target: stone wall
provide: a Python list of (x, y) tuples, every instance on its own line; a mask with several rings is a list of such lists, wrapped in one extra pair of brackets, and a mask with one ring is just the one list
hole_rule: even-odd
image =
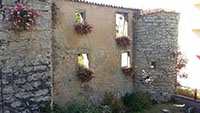
[[(132, 58), (132, 47), (119, 47), (115, 40), (116, 27), (115, 20), (116, 16), (116, 12), (121, 12), (128, 13), (129, 30), (128, 33), (132, 38), (132, 10), (100, 6), (82, 3), (77, 2), (65, 1), (59, 1), (55, 0), (56, 7), (57, 5), (55, 18), (56, 22), (55, 27), (53, 34), (53, 65), (54, 87), (54, 101), (56, 104), (63, 105), (71, 98), (75, 98), (79, 100), (91, 101), (95, 102), (98, 98), (103, 97), (106, 91), (113, 92), (117, 95), (122, 95), (128, 92), (132, 92), (133, 88), (133, 79), (125, 76), (121, 71), (121, 53), (129, 51)], [(77, 75), (78, 67), (78, 61), (77, 61), (79, 53), (87, 53), (89, 58), (89, 67), (95, 69), (95, 78), (88, 83), (83, 85), (79, 79)], [(92, 24), (94, 28), (93, 32), (87, 35), (79, 35), (74, 31), (75, 13), (76, 10), (81, 10), (85, 11), (86, 17), (86, 21), (90, 24)]]
[[(40, 17), (41, 23), (36, 29), (35, 31), (14, 31), (9, 28), (9, 23), (2, 18), (1, 18), (0, 23), (0, 113), (38, 113), (39, 108), (41, 104), (48, 103), (48, 105), (51, 101), (51, 57), (51, 16), (50, 3), (47, 1), (38, 1), (32, 0), (34, 1), (29, 1), (33, 6), (39, 10), (42, 16)], [(3, 7), (1, 10), (6, 12), (8, 7), (16, 5), (15, 4), (14, 0), (3, 0)], [(1, 14), (0, 17), (3, 17)]]
[[(177, 45), (178, 35), (178, 29), (179, 15), (178, 13), (163, 11), (157, 11), (159, 12), (148, 13), (142, 13), (141, 11), (141, 14), (145, 14), (143, 16), (139, 15), (139, 16), (135, 15), (134, 18), (133, 30), (134, 32), (134, 54), (133, 61), (135, 66), (137, 66), (137, 75), (135, 79), (134, 89), (146, 92), (146, 91), (150, 93), (151, 94), (153, 99), (160, 101), (167, 101), (173, 95), (175, 91), (177, 58), (171, 58), (169, 57), (169, 53), (171, 49), (173, 50), (177, 49), (178, 43)], [(156, 64), (155, 68), (151, 68), (152, 61)]]
[[(38, 113), (40, 104), (50, 103), (51, 99), (57, 104), (62, 106), (72, 97), (79, 100), (96, 102), (98, 98), (103, 97), (106, 91), (115, 93), (119, 97), (128, 92), (133, 92), (139, 90), (151, 93), (152, 98), (159, 101), (164, 101), (168, 100), (175, 90), (176, 76), (176, 58), (169, 58), (169, 49), (177, 49), (178, 25), (179, 15), (176, 13), (163, 11), (151, 13), (142, 13), (142, 10), (127, 9), (108, 6), (62, 0), (52, 0), (52, 4), (47, 0), (23, 0), (25, 3), (30, 2), (36, 9), (40, 10), (42, 16), (40, 17), (41, 25), (36, 27), (35, 31), (22, 31), (20, 32), (11, 30), (8, 23), (4, 21), (3, 13), (0, 14), (0, 113)], [(115, 20), (116, 16), (116, 12), (128, 13), (128, 33), (134, 40), (134, 44), (129, 47), (122, 47), (118, 46), (115, 40), (116, 25)], [(89, 58), (89, 66), (95, 70), (95, 78), (87, 84), (82, 84), (77, 76), (78, 66), (77, 59), (79, 53), (87, 53)], [(75, 13), (76, 10), (84, 10), (86, 13), (86, 21), (94, 26), (94, 31), (90, 34), (81, 36), (74, 31)], [(124, 76), (121, 70), (121, 53), (130, 51), (131, 65), (137, 66), (137, 73), (134, 79)], [(1, 11), (6, 13), (7, 8), (15, 5), (14, 0), (3, 0)], [(153, 61), (156, 65), (153, 70), (150, 66)]]

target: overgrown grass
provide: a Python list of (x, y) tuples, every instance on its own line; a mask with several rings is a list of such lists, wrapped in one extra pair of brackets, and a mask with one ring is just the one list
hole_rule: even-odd
[[(192, 89), (181, 88), (177, 88), (176, 90), (176, 94), (181, 95), (192, 98), (194, 98), (194, 90), (193, 89), (191, 90)], [(200, 100), (200, 93), (198, 90), (197, 95), (197, 99)]]

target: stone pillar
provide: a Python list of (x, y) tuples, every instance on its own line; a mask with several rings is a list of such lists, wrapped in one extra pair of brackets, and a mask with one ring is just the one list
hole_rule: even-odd
[(178, 48), (178, 32), (179, 14), (174, 12), (169, 12), (163, 10), (151, 11), (146, 12), (142, 10), (139, 15), (134, 15), (134, 22), (133, 26), (134, 30), (134, 52), (133, 50), (134, 55), (133, 59), (134, 65), (138, 67), (136, 79), (134, 87), (138, 90), (148, 92), (152, 95), (152, 98), (158, 101), (166, 101), (170, 99), (171, 95), (173, 95), (175, 91), (176, 78), (176, 74), (177, 58), (169, 58), (169, 50), (174, 50)]

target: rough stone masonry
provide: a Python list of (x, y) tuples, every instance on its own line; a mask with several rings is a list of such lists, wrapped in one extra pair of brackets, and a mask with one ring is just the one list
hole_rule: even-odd
[[(38, 113), (38, 110), (41, 104), (50, 104), (52, 96), (51, 93), (51, 43), (51, 9), (49, 1), (34, 1), (34, 0), (30, 2), (33, 6), (39, 10), (42, 16), (40, 17), (41, 25), (36, 27), (36, 30), (31, 32), (23, 31), (17, 32), (19, 31), (14, 31), (9, 28), (8, 22), (5, 21), (3, 14), (0, 14), (0, 113)], [(2, 3), (3, 7), (2, 7), (1, 11), (7, 11), (8, 7), (15, 6), (15, 0), (3, 0)]]
[[(98, 98), (102, 97), (106, 91), (114, 93), (119, 96), (140, 90), (151, 94), (152, 98), (158, 101), (166, 101), (174, 94), (176, 81), (176, 58), (169, 58), (169, 49), (177, 49), (178, 26), (179, 18), (179, 14), (174, 12), (170, 12), (162, 10), (151, 12), (146, 12), (142, 10), (121, 8), (112, 6), (89, 3), (79, 1), (61, 0), (33, 0), (29, 1), (33, 6), (40, 11), (42, 16), (40, 17), (41, 25), (36, 27), (36, 31), (25, 31), (17, 32), (10, 29), (9, 25), (5, 20), (5, 15), (8, 8), (15, 6), (15, 0), (3, 0), (0, 17), (0, 113), (39, 113), (39, 107), (43, 104), (49, 104), (53, 101), (62, 107), (71, 97), (81, 100), (95, 102)], [(132, 46), (125, 48), (117, 45), (115, 39), (116, 26), (115, 21), (116, 12), (124, 12), (128, 14), (128, 34), (133, 38), (134, 42)], [(83, 86), (76, 75), (77, 69), (77, 55), (81, 53), (88, 53), (91, 67), (95, 70), (96, 76), (92, 81)], [(74, 16), (76, 10), (83, 10), (86, 14), (86, 20), (94, 26), (94, 31), (90, 34), (86, 36), (77, 35), (74, 29)], [(125, 77), (121, 71), (121, 54), (124, 52), (130, 52), (131, 61), (131, 65), (137, 66), (137, 73), (134, 79)], [(27, 3), (27, 0), (22, 0), (21, 2)]]

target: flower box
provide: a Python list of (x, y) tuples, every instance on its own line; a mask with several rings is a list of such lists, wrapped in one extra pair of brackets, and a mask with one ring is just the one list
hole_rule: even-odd
[(83, 23), (79, 23), (75, 24), (75, 31), (79, 34), (83, 35), (86, 34), (91, 33), (93, 28), (91, 24), (89, 24), (86, 22), (81, 22)]
[(132, 45), (132, 38), (129, 36), (120, 36), (122, 37), (117, 37), (116, 39), (117, 43), (121, 46), (128, 46)]
[(94, 78), (95, 77), (94, 72), (94, 70), (92, 69), (85, 68), (81, 68), (78, 72), (78, 76), (81, 81), (84, 82), (88, 82)]
[(122, 72), (127, 76), (134, 77), (134, 75), (136, 72), (135, 68), (131, 67), (127, 68), (129, 67), (124, 67), (123, 69), (122, 67)]

